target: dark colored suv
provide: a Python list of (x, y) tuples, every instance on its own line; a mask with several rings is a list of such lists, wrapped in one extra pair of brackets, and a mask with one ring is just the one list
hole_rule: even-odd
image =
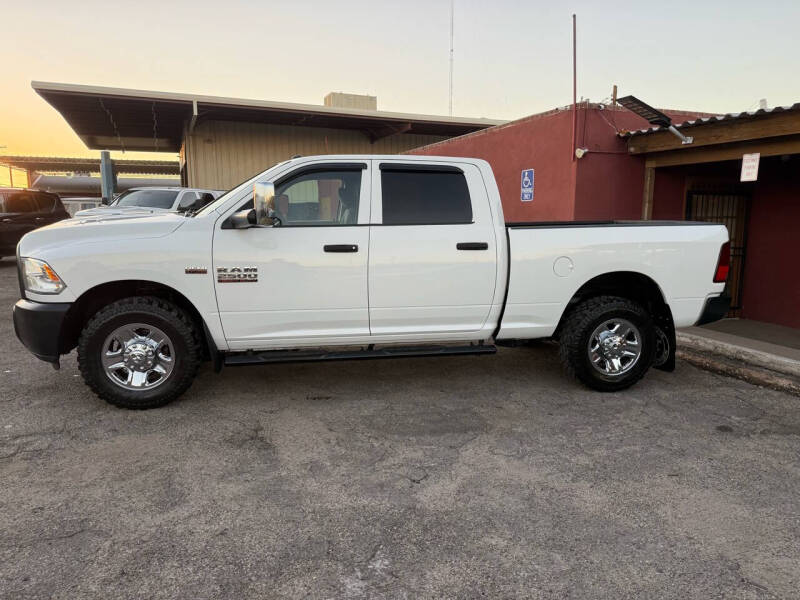
[(70, 217), (58, 195), (46, 192), (26, 189), (0, 187), (0, 258), (4, 256), (13, 256), (16, 251), (16, 246), (23, 235), (38, 228)]

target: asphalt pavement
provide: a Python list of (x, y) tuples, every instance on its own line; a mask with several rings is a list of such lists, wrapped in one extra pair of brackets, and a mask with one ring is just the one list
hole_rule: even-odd
[(92, 396), (79, 377), (74, 353), (64, 358), (60, 372), (32, 357), (14, 337), (10, 310), (18, 295), (13, 260), (0, 261), (0, 357), (0, 598), (190, 598), (609, 598), (798, 598), (800, 586), (800, 398), (700, 370), (681, 361), (673, 374), (652, 371), (634, 389), (614, 394), (596, 394), (562, 375), (552, 343), (502, 350), (495, 356), (389, 360), (229, 368), (216, 376), (207, 365), (183, 399), (165, 408), (141, 412), (119, 410)]

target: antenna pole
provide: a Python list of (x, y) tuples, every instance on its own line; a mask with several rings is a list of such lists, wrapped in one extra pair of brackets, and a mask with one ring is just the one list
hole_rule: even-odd
[(452, 117), (453, 111), (453, 75), (454, 53), (454, 0), (451, 0), (450, 7), (450, 39), (449, 62), (449, 110), (448, 114)]
[(575, 160), (576, 139), (577, 133), (577, 80), (576, 57), (576, 15), (572, 14), (573, 41), (573, 103), (572, 110), (573, 114), (572, 127), (572, 135), (571, 160)]

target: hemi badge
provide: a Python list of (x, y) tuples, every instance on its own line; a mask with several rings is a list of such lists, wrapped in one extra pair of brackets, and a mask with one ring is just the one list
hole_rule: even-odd
[(205, 274), (207, 273), (207, 269), (203, 267), (188, 267), (186, 268), (185, 269), (185, 274)]

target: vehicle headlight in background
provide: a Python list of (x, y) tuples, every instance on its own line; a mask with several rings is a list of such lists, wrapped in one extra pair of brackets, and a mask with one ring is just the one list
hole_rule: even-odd
[(33, 293), (42, 294), (58, 294), (67, 286), (56, 273), (46, 262), (32, 258), (21, 258), (21, 262), (22, 276), (25, 289)]

